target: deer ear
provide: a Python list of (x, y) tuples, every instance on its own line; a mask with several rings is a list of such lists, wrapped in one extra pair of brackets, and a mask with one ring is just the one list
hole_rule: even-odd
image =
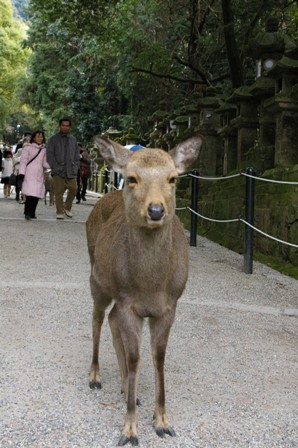
[(99, 136), (94, 136), (94, 144), (99, 150), (102, 156), (108, 165), (114, 170), (122, 174), (124, 174), (125, 169), (129, 159), (131, 157), (132, 153), (121, 145), (113, 141)]
[(173, 149), (169, 151), (169, 155), (171, 156), (174, 161), (177, 170), (179, 174), (180, 174), (190, 169), (193, 164), (198, 157), (202, 146), (203, 140), (201, 136), (194, 136), (176, 145)]

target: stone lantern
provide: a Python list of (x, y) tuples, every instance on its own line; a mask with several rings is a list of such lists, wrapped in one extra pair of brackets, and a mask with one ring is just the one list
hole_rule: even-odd
[(169, 133), (172, 134), (174, 130), (176, 135), (174, 141), (175, 144), (191, 136), (195, 133), (195, 129), (199, 122), (199, 111), (197, 102), (194, 96), (193, 102), (181, 105), (181, 107), (173, 112), (173, 116), (170, 117), (169, 126)]
[(230, 125), (231, 121), (236, 117), (236, 105), (231, 104), (224, 102), (216, 111), (220, 118), (220, 122), (219, 126), (217, 130), (218, 134), (222, 140), (223, 144), (223, 174), (226, 175), (230, 171), (236, 169), (237, 163), (237, 133), (234, 127)]
[(275, 165), (280, 166), (286, 166), (293, 165), (298, 163), (298, 45), (286, 51), (284, 56), (278, 61), (270, 71), (267, 76), (271, 79), (275, 81), (275, 95), (264, 102), (264, 106), (268, 112), (268, 114), (275, 115), (276, 119), (275, 146)]
[(176, 126), (176, 133), (177, 137), (179, 137), (185, 133), (188, 128), (189, 124), (189, 119), (188, 115), (181, 114), (181, 110), (178, 110), (173, 112), (178, 113), (180, 114), (176, 116), (175, 117), (173, 121), (174, 126)]
[(167, 130), (167, 126), (168, 122), (167, 118), (168, 116), (168, 112), (163, 110), (156, 110), (149, 119), (149, 121), (154, 122), (154, 130), (150, 133), (149, 138), (149, 146), (152, 147), (160, 147), (164, 149), (167, 149), (167, 145), (165, 141), (163, 139), (163, 135), (166, 134)]
[(238, 113), (236, 118), (231, 122), (237, 130), (237, 168), (242, 169), (244, 165), (251, 164), (262, 171), (274, 167), (275, 129), (275, 117), (264, 106), (264, 102), (274, 94), (275, 88), (275, 81), (267, 76), (267, 75), (282, 57), (287, 44), (287, 40), (283, 34), (278, 31), (278, 21), (274, 16), (267, 19), (265, 31), (258, 33), (254, 39), (250, 42), (250, 53), (255, 62), (255, 78), (254, 83), (248, 76), (245, 85), (235, 90), (233, 94), (227, 101), (237, 104), (238, 108)]
[(247, 156), (252, 147), (254, 146), (258, 124), (257, 108), (258, 104), (257, 99), (248, 90), (248, 86), (242, 86), (234, 91), (232, 95), (227, 100), (227, 102), (237, 106), (236, 113), (236, 117), (230, 120), (230, 126), (235, 129), (237, 136), (237, 143), (236, 168), (239, 170), (244, 168), (244, 164), (247, 165)]
[(109, 127), (104, 133), (104, 134), (102, 135), (107, 136), (113, 140), (122, 136), (123, 132), (112, 127)]
[(222, 142), (217, 131), (219, 124), (219, 116), (216, 112), (220, 104), (219, 99), (219, 92), (214, 88), (210, 87), (206, 89), (206, 95), (198, 100), (198, 109), (200, 113), (199, 125), (195, 129), (195, 131), (201, 134), (205, 137), (205, 143), (203, 151), (201, 153), (199, 167), (201, 175), (215, 176), (213, 175), (221, 175), (223, 171)]
[(140, 141), (140, 137), (136, 134), (134, 129), (133, 128), (129, 128), (125, 134), (123, 135), (124, 139), (125, 145), (135, 145), (139, 143)]
[(279, 23), (277, 17), (269, 17), (266, 22), (265, 30), (257, 34), (255, 38), (251, 40), (250, 47), (250, 51), (252, 56), (255, 60), (256, 66), (256, 79), (257, 79), (265, 75), (268, 71), (272, 69), (276, 63), (283, 55), (285, 48), (286, 44), (285, 37), (278, 29)]

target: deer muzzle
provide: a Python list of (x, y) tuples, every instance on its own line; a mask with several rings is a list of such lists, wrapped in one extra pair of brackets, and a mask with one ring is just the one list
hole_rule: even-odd
[(165, 213), (165, 209), (163, 205), (161, 204), (150, 204), (148, 207), (147, 212), (148, 210), (148, 216), (150, 220), (155, 221), (159, 221), (163, 218)]

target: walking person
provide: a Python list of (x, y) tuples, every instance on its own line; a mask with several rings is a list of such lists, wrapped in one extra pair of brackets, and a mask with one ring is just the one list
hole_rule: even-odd
[(2, 147), (0, 147), (0, 173), (2, 170), (2, 162), (3, 156), (2, 151)]
[(30, 143), (23, 147), (20, 159), (19, 174), (19, 178), (22, 182), (21, 190), (26, 196), (24, 208), (25, 219), (29, 220), (32, 219), (36, 219), (36, 209), (40, 198), (44, 198), (45, 190), (43, 173), (45, 168), (49, 168), (46, 158), (45, 136), (42, 130), (37, 130), (31, 135)]
[[(77, 176), (80, 164), (80, 158), (77, 141), (74, 136), (70, 135), (71, 121), (69, 118), (63, 118), (59, 120), (59, 132), (48, 139), (47, 150), (47, 159), (52, 171), (54, 190), (56, 209), (56, 215), (57, 219), (64, 219), (64, 214), (71, 219), (72, 216), (72, 204), (77, 192)], [(63, 203), (63, 196), (66, 189), (67, 193), (65, 203)]]
[(12, 153), (10, 150), (5, 150), (4, 153), (4, 158), (2, 161), (2, 172), (1, 183), (5, 185), (4, 186), (3, 191), (5, 199), (6, 198), (10, 197), (11, 188), (10, 181), (10, 177), (13, 172), (13, 168)]
[[(20, 200), (20, 196), (22, 183), (21, 179), (19, 177), (19, 170), (21, 155), (23, 147), (30, 144), (31, 137), (31, 133), (27, 133), (23, 138), (17, 145), (16, 148), (14, 156), (13, 154), (13, 159), (14, 173), (16, 176), (16, 182), (15, 189), (16, 195), (15, 200), (18, 201)], [(25, 195), (21, 193), (21, 199), (20, 203), (23, 204), (25, 201)]]
[(78, 172), (78, 176), (77, 180), (78, 186), (76, 197), (77, 200), (76, 203), (79, 204), (81, 199), (86, 202), (86, 195), (88, 180), (91, 175), (91, 161), (87, 150), (83, 150), (82, 144), (78, 143), (79, 150), (80, 154), (80, 168)]

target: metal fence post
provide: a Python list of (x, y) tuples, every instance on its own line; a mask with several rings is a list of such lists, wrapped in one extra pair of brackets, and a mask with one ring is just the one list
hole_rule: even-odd
[(108, 189), (109, 177), (109, 172), (107, 168), (105, 169), (104, 178), (104, 192), (107, 193), (108, 193)]
[[(198, 177), (197, 177), (199, 174), (197, 170), (193, 170), (192, 172), (191, 181), (191, 209), (195, 212), (197, 212), (198, 205)], [(191, 211), (190, 220), (190, 246), (192, 246), (196, 247), (197, 243), (197, 215)]]
[(118, 189), (118, 173), (116, 172), (114, 172), (114, 188), (117, 189)]
[(97, 194), (98, 190), (98, 173), (95, 173), (95, 191)]
[[(245, 224), (245, 239), (244, 262), (244, 272), (247, 274), (252, 274), (253, 270), (253, 229), (249, 226)], [(254, 225), (254, 199), (255, 183), (255, 179), (247, 176), (246, 179), (246, 220), (248, 224)], [(247, 168), (246, 173), (251, 176), (255, 176), (255, 172), (254, 168)]]

